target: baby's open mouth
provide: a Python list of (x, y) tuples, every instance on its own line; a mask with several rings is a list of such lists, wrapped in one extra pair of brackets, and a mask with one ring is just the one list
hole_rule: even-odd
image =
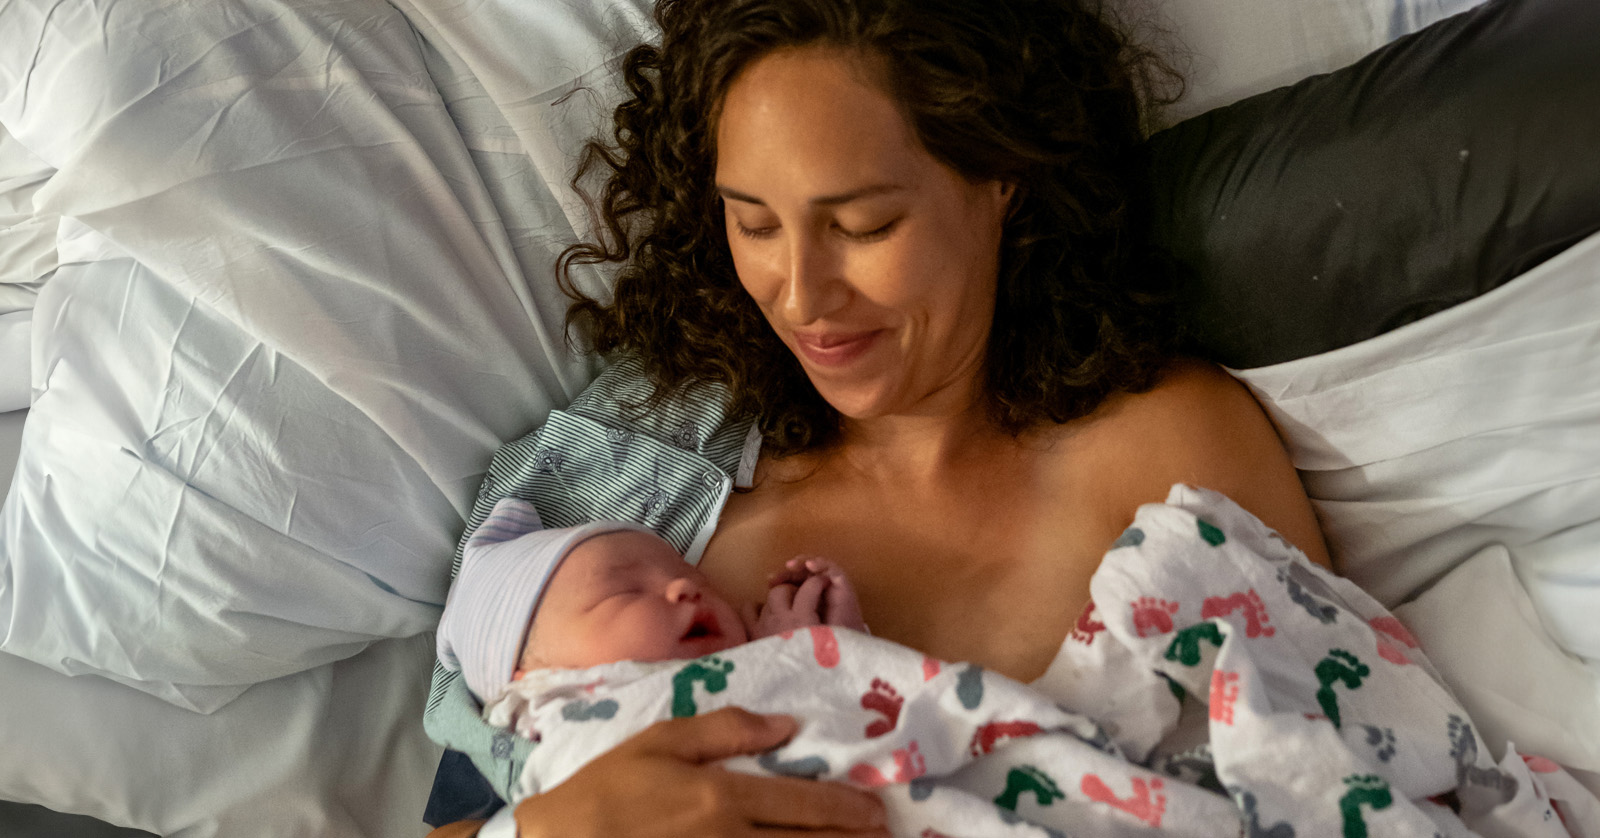
[(720, 628), (713, 612), (708, 609), (697, 610), (691, 623), (683, 636), (682, 640), (693, 640), (720, 635)]

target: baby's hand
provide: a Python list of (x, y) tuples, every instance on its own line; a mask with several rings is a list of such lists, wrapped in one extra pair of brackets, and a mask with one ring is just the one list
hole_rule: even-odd
[(771, 574), (767, 602), (758, 613), (748, 612), (752, 637), (760, 637), (815, 625), (831, 625), (865, 631), (866, 627), (861, 614), (858, 598), (843, 571), (831, 562), (819, 557), (797, 557), (787, 562), (784, 570)]

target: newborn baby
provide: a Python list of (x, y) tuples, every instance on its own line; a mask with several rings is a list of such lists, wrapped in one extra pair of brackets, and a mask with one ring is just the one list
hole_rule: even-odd
[(737, 609), (721, 596), (699, 570), (682, 559), (669, 543), (646, 527), (606, 520), (569, 528), (544, 530), (534, 507), (518, 498), (503, 498), (467, 543), (460, 572), (451, 590), (437, 636), (440, 660), (462, 671), (469, 689), (485, 705), (500, 697), (509, 684), (541, 669), (580, 669), (623, 660), (643, 662), (699, 658), (760, 638), (818, 624), (865, 631), (856, 595), (842, 571), (824, 559), (799, 556), (771, 578), (767, 602)]
[[(609, 521), (546, 531), (530, 503), (503, 498), (469, 540), (438, 631), (438, 653), (444, 665), (459, 669), (489, 723), (536, 741), (510, 802), (553, 787), (591, 760), (659, 719), (689, 716), (734, 704), (756, 712), (793, 714), (803, 725), (791, 743), (768, 755), (727, 761), (732, 770), (845, 780), (866, 788), (899, 787), (903, 799), (913, 781), (971, 764), (1008, 740), (1054, 731), (1061, 746), (1113, 763), (1121, 762), (1090, 720), (1064, 712), (1025, 686), (969, 666), (948, 666), (905, 647), (866, 635), (858, 600), (844, 572), (823, 558), (799, 556), (772, 577), (766, 603), (735, 608), (663, 539), (639, 525)], [(933, 785), (918, 787), (916, 810), (891, 817), (898, 835), (967, 822), (980, 834), (990, 834), (1012, 810), (963, 792), (953, 782), (944, 797), (932, 799)], [(508, 807), (479, 836), (515, 835)], [(1008, 769), (997, 762), (976, 776), (990, 784)]]

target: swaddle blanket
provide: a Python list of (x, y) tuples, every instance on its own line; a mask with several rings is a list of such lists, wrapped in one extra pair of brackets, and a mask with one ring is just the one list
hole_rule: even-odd
[(1509, 752), (1498, 765), (1402, 625), (1356, 587), (1323, 571), (1246, 512), (1219, 494), (1178, 485), (1164, 504), (1146, 506), (1108, 554), (1092, 583), (1093, 601), (1047, 675), (1030, 687), (969, 664), (939, 662), (898, 644), (841, 629), (819, 627), (755, 641), (700, 660), (612, 664), (591, 669), (533, 673), (486, 709), (488, 721), (538, 741), (520, 780), (523, 795), (544, 791), (651, 723), (729, 706), (794, 715), (803, 725), (793, 740), (767, 755), (728, 761), (736, 770), (846, 781), (882, 794), (896, 836), (1103, 835), (1164, 834), (1285, 838), (1312, 836), (1600, 836), (1595, 799), (1552, 762)]

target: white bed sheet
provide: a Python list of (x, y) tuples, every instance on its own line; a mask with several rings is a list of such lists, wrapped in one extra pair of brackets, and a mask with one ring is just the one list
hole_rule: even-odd
[(4, 487), (4, 491), (0, 493), (0, 501), (9, 494), (20, 450), (23, 427), (28, 412), (24, 409), (0, 413), (0, 487)]
[(1600, 673), (1564, 650), (1550, 637), (1512, 568), (1510, 556), (1503, 544), (1486, 547), (1451, 571), (1423, 595), (1393, 611), (1413, 633), (1444, 680), (1449, 684), (1497, 759), (1503, 758), (1508, 743), (1521, 754), (1536, 754), (1558, 762), (1596, 794), (1600, 796)]
[(28, 308), (0, 315), (0, 413), (26, 409), (30, 403), (30, 382), (29, 369), (32, 310)]

